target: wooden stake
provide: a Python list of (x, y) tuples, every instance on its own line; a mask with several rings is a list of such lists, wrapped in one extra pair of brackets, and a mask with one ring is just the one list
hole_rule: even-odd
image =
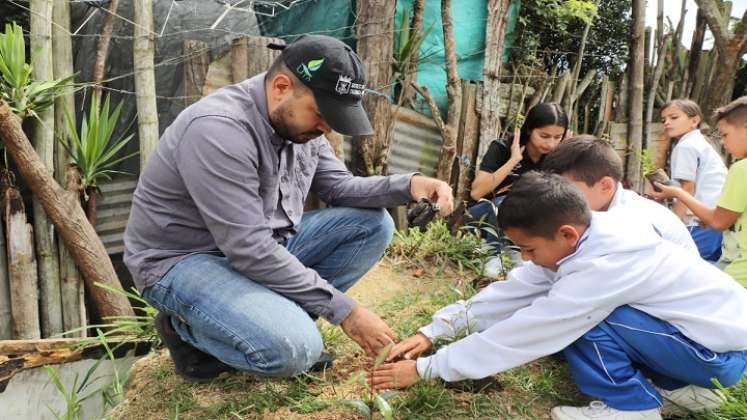
[(138, 131), (140, 147), (140, 169), (144, 168), (148, 157), (155, 148), (159, 139), (158, 112), (156, 104), (156, 91), (154, 69), (154, 53), (153, 14), (152, 0), (136, 0), (134, 4), (134, 14), (135, 20), (133, 50), (134, 79), (135, 85), (138, 120)]
[(187, 58), (184, 64), (183, 74), (184, 80), (184, 87), (185, 107), (190, 105), (198, 100), (202, 97), (202, 91), (210, 62), (207, 43), (201, 41), (191, 40), (184, 40), (183, 53)]

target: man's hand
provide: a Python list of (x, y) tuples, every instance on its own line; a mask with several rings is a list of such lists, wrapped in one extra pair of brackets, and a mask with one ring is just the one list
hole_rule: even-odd
[(452, 213), (454, 208), (453, 195), (451, 187), (446, 183), (437, 179), (418, 175), (414, 175), (411, 179), (410, 189), (413, 200), (418, 201), (422, 198), (426, 198), (439, 205), (441, 215), (445, 217)]
[(379, 352), (379, 350), (395, 340), (396, 336), (386, 323), (382, 320), (376, 314), (361, 306), (355, 306), (349, 315), (342, 322), (340, 326), (347, 335), (363, 348), (366, 354), (373, 357)]
[(387, 363), (402, 357), (407, 360), (411, 360), (416, 358), (421, 354), (431, 348), (432, 344), (431, 340), (422, 333), (419, 333), (402, 341), (394, 346), (387, 359)]
[(368, 381), (370, 386), (377, 390), (404, 388), (411, 386), (418, 381), (419, 377), (416, 366), (415, 360), (405, 360), (400, 362), (383, 364), (369, 376)]

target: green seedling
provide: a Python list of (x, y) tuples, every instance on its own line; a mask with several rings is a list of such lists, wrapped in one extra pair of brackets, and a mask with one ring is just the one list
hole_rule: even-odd
[(400, 393), (396, 391), (387, 391), (376, 395), (375, 389), (368, 384), (367, 377), (372, 375), (374, 371), (384, 363), (394, 347), (394, 343), (392, 342), (380, 351), (374, 361), (368, 373), (359, 370), (350, 380), (359, 383), (367, 389), (368, 393), (366, 399), (348, 400), (340, 401), (340, 404), (350, 407), (357, 411), (368, 420), (373, 419), (374, 413), (378, 411), (384, 420), (391, 420), (395, 414), (389, 400)]

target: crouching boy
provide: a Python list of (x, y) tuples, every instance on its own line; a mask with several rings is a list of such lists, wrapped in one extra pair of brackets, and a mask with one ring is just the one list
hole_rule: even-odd
[[(420, 333), (397, 344), (390, 356), (390, 362), (381, 366), (368, 380), (377, 388), (405, 388), (421, 378), (441, 378), (447, 381), (486, 377), (562, 350), (578, 387), (584, 393), (601, 400), (586, 407), (554, 407), (550, 415), (554, 419), (662, 419), (660, 410), (666, 399), (691, 410), (714, 408), (720, 400), (709, 388), (714, 388), (713, 379), (725, 386), (737, 384), (747, 366), (747, 290), (709, 263), (693, 257), (687, 249), (662, 239), (649, 221), (620, 212), (591, 213), (581, 192), (557, 174), (527, 173), (517, 182), (502, 205), (497, 224), (521, 248), (523, 259), (532, 261), (512, 271), (506, 281), (494, 282), (469, 300), (448, 306), (435, 313), (432, 323), (420, 329)], [(420, 357), (438, 337), (453, 336), (468, 324), (474, 332), (426, 357)]]

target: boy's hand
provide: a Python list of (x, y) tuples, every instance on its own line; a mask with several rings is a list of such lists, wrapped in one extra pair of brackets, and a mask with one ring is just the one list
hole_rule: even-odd
[(410, 386), (417, 382), (419, 378), (415, 360), (405, 360), (394, 363), (389, 363), (381, 365), (377, 370), (373, 372), (368, 381), (370, 386), (377, 390), (405, 388)]
[(432, 347), (432, 343), (428, 337), (421, 333), (407, 338), (394, 346), (386, 361), (389, 362), (399, 359), (401, 357), (407, 360), (412, 360), (418, 357), (422, 353), (428, 350)]
[(659, 200), (663, 199), (672, 198), (676, 198), (681, 190), (681, 187), (665, 185), (657, 182), (653, 182), (654, 186), (655, 186), (661, 190), (660, 192), (654, 191), (649, 192), (649, 194)]

